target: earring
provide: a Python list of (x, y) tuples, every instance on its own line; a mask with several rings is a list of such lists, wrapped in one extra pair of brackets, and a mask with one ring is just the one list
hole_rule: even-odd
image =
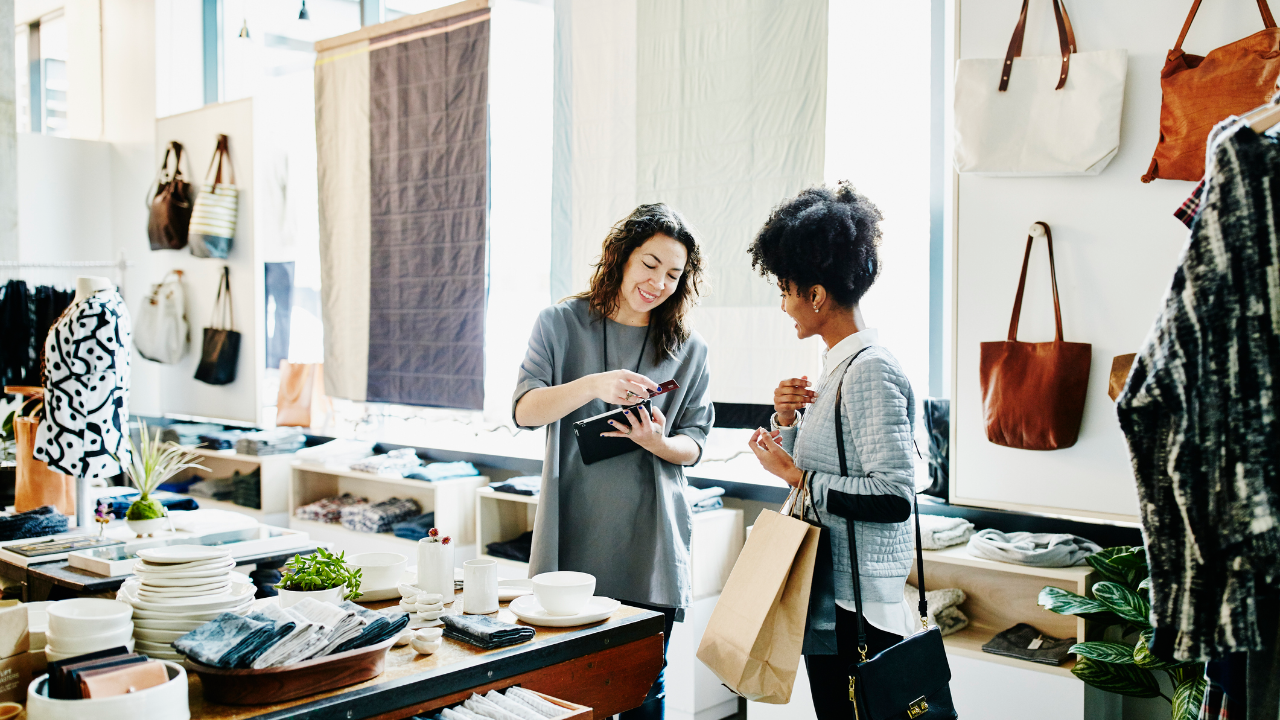
[(818, 313), (819, 312), (819, 308), (816, 304), (813, 308), (814, 313)]

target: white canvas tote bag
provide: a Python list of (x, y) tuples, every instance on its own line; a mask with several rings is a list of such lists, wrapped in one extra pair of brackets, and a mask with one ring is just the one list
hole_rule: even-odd
[(1125, 49), (1077, 53), (1075, 35), (1062, 0), (1053, 0), (1061, 51), (1060, 56), (1021, 57), (1029, 0), (1025, 0), (1005, 59), (962, 59), (957, 62), (954, 105), (955, 133), (954, 163), (957, 172), (994, 176), (1098, 175), (1118, 152), (1127, 60)]
[[(238, 208), (238, 189), (235, 184), (234, 173), (230, 158), (228, 137), (224, 134), (218, 136), (216, 149), (201, 193), (196, 197), (189, 227), (189, 245), (191, 253), (197, 257), (208, 258), (227, 258), (231, 249), (235, 233)], [(224, 160), (226, 167), (226, 180), (223, 175)]]
[(185, 356), (189, 343), (189, 326), (186, 315), (185, 292), (182, 283), (182, 271), (174, 270), (165, 276), (161, 283), (153, 285), (135, 316), (133, 337), (135, 345), (144, 358), (157, 362), (169, 364), (177, 363)]

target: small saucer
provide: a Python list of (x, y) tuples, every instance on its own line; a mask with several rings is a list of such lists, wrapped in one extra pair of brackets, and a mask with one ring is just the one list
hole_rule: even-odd
[(619, 600), (596, 596), (592, 598), (584, 609), (576, 615), (566, 616), (551, 616), (538, 602), (536, 596), (528, 595), (515, 598), (508, 607), (519, 619), (529, 624), (548, 627), (571, 627), (589, 624), (606, 620), (622, 605)]
[(508, 602), (522, 596), (532, 594), (533, 590), (532, 581), (528, 579), (500, 579), (497, 584), (498, 590), (498, 599), (502, 602)]
[(397, 584), (393, 585), (389, 588), (367, 589), (361, 588), (361, 594), (355, 601), (359, 603), (376, 602), (400, 598), (401, 595), (398, 589), (398, 584), (405, 584), (412, 585), (416, 584), (417, 578), (416, 572), (411, 570), (406, 570), (402, 575)]

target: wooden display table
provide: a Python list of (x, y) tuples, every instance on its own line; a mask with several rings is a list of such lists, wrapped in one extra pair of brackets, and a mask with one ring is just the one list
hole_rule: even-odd
[[(284, 703), (249, 706), (215, 705), (204, 701), (199, 678), (190, 674), (190, 708), (192, 720), (240, 720), (246, 718), (327, 720), (401, 720), (463, 702), (472, 692), (483, 693), (516, 685), (592, 708), (597, 719), (639, 706), (646, 696), (662, 664), (664, 621), (659, 613), (623, 606), (608, 620), (588, 626), (565, 629), (536, 627), (536, 638), (522, 644), (488, 651), (446, 637), (439, 652), (427, 657), (418, 654), (409, 646), (389, 650), (384, 673), (370, 681)], [(495, 618), (504, 622), (519, 623), (504, 603)], [(372, 609), (394, 607), (395, 601), (366, 604)]]

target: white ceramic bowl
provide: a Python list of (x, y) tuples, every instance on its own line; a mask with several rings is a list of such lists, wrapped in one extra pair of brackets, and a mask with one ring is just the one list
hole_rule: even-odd
[[(88, 653), (80, 651), (68, 652), (63, 652), (57, 649), (55, 643), (48, 643), (45, 648), (46, 662), (52, 662), (65, 660), (87, 654)], [(135, 647), (135, 641), (132, 637), (122, 643), (118, 643), (109, 647), (118, 647), (122, 644), (129, 652), (133, 652)], [(108, 647), (101, 647), (89, 652), (110, 648)]]
[(56, 648), (59, 652), (66, 653), (78, 652), (85, 653), (121, 646), (132, 636), (134, 629), (132, 622), (106, 632), (91, 635), (77, 634), (65, 634), (51, 630), (46, 633), (46, 643)]
[(47, 607), (48, 621), (48, 634), (69, 638), (79, 635), (101, 634), (130, 624), (133, 610), (127, 603), (114, 600), (95, 598), (77, 598), (55, 602)]
[(401, 581), (407, 562), (407, 557), (397, 553), (381, 552), (355, 554), (346, 560), (347, 567), (361, 570), (361, 592), (386, 589), (394, 587)]
[(294, 591), (283, 589), (278, 589), (279, 603), (280, 608), (290, 607), (307, 597), (311, 597), (319, 601), (337, 605), (341, 604), (343, 598), (346, 593), (346, 586), (339, 587), (318, 591)]
[(557, 571), (537, 575), (532, 578), (533, 591), (540, 605), (551, 615), (568, 616), (577, 614), (584, 608), (594, 595), (596, 580), (594, 576), (586, 573), (567, 571)]
[(190, 720), (187, 676), (180, 664), (165, 662), (170, 681), (165, 684), (137, 692), (102, 699), (58, 700), (47, 697), (47, 675), (43, 675), (28, 685), (26, 710), (28, 720), (83, 720), (88, 717), (97, 720), (136, 720), (141, 717), (150, 720)]

